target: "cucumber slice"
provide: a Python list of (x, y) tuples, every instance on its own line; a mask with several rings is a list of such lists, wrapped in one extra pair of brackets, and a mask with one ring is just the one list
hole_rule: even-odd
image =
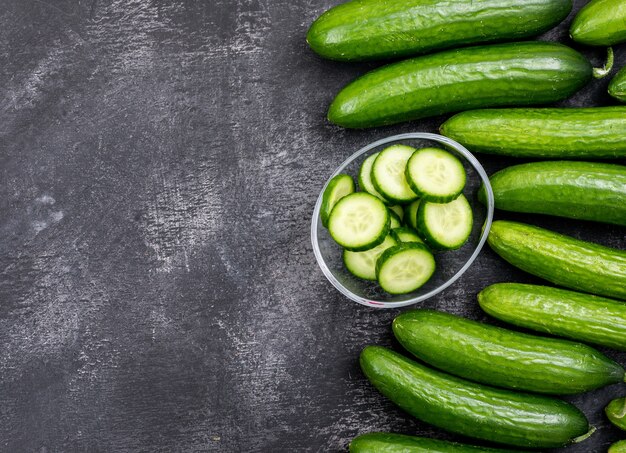
[(428, 244), (437, 249), (451, 250), (460, 248), (468, 239), (472, 229), (473, 223), (473, 214), (469, 203), (462, 193), (458, 198), (448, 203), (443, 204), (424, 201), (419, 205), (417, 216), (417, 220), (418, 230), (425, 239)]
[(390, 220), (390, 227), (391, 229), (400, 227), (401, 226), (401, 222), (400, 218), (396, 213), (396, 212), (390, 209), (389, 208)]
[(332, 178), (324, 191), (322, 199), (321, 214), (321, 220), (324, 227), (328, 227), (328, 221), (330, 213), (337, 202), (342, 198), (354, 192), (355, 192), (355, 185), (352, 177), (346, 174), (339, 174)]
[(417, 214), (420, 203), (420, 199), (414, 201), (408, 205), (404, 207), (405, 212), (404, 217), (404, 224), (410, 228), (417, 229)]
[(395, 203), (407, 203), (419, 198), (408, 185), (405, 176), (405, 170), (407, 162), (415, 150), (414, 148), (404, 145), (393, 145), (380, 152), (373, 164), (371, 172), (371, 179), (373, 184), (377, 191), (387, 199)]
[(423, 243), (423, 240), (419, 237), (417, 233), (414, 229), (407, 227), (400, 227), (398, 228), (392, 228), (390, 233), (393, 238), (399, 243), (412, 242), (419, 243)]
[(379, 153), (375, 153), (370, 156), (362, 163), (359, 171), (358, 182), (359, 186), (361, 190), (375, 196), (380, 199), (386, 203), (388, 202), (383, 195), (378, 192), (374, 186), (371, 179), (371, 173), (372, 167)]
[(415, 152), (408, 161), (405, 174), (407, 182), (413, 191), (419, 195), (423, 200), (444, 203), (454, 200), (463, 190), (466, 180), (465, 170), (460, 160), (449, 152), (436, 148), (424, 148)]
[(384, 251), (393, 246), (397, 245), (397, 241), (391, 235), (387, 235), (383, 243), (369, 250), (361, 252), (356, 252), (344, 250), (343, 255), (343, 260), (346, 267), (350, 273), (359, 278), (367, 280), (376, 280), (376, 264), (377, 260)]
[(339, 200), (331, 212), (328, 224), (329, 233), (335, 241), (347, 250), (362, 251), (370, 249), (382, 243), (388, 234), (390, 223), (390, 215), (384, 203), (374, 196), (364, 192), (355, 192)]
[(376, 265), (376, 275), (381, 288), (391, 294), (403, 294), (411, 292), (417, 289), (427, 282), (433, 274), (435, 270), (435, 261), (433, 255), (423, 244), (413, 243), (402, 243), (385, 250), (379, 258)]
[(396, 205), (392, 206), (389, 206), (389, 209), (396, 213), (401, 221), (403, 220), (404, 212), (404, 210), (402, 206), (400, 205)]

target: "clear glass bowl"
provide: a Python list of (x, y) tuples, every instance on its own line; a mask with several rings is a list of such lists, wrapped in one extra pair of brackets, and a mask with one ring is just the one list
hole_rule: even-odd
[[(479, 161), (462, 145), (444, 136), (428, 133), (406, 133), (379, 140), (364, 147), (352, 155), (334, 171), (320, 193), (314, 209), (311, 228), (311, 237), (314, 253), (321, 270), (330, 282), (344, 295), (357, 303), (378, 308), (395, 308), (411, 305), (425, 300), (439, 293), (456, 281), (469, 267), (477, 257), (485, 242), (491, 226), (494, 207), (493, 193), (488, 177)], [(467, 173), (467, 180), (464, 192), (472, 207), (474, 216), (472, 232), (467, 243), (459, 250), (434, 253), (437, 267), (434, 274), (426, 284), (414, 292), (402, 295), (390, 295), (383, 291), (376, 282), (365, 281), (350, 274), (343, 264), (341, 247), (335, 243), (321, 223), (320, 214), (323, 192), (331, 178), (340, 173), (346, 173), (354, 177), (357, 183), (359, 166), (368, 156), (394, 144), (405, 144), (415, 148), (436, 147), (445, 149), (456, 155), (462, 161)], [(486, 207), (477, 200), (477, 191), (481, 184), (485, 186), (488, 203)]]

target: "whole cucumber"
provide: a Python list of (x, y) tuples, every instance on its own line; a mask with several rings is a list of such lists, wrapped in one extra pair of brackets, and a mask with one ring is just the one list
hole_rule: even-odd
[(312, 49), (322, 57), (342, 61), (353, 61), (399, 57), (468, 44), (502, 40), (514, 40), (540, 34), (562, 21), (572, 9), (572, 0), (475, 0), (470, 2), (463, 0), (442, 1), (433, 0), (353, 0), (331, 8), (314, 21), (307, 33), (307, 41)]
[(362, 351), (360, 358), (361, 367), (370, 382), (384, 395), (414, 417), (443, 429), (472, 437), (510, 445), (534, 448), (559, 447), (575, 441), (589, 431), (588, 419), (575, 407), (561, 400), (549, 397), (515, 392), (490, 387), (468, 381), (426, 367), (383, 347), (369, 346)]
[(626, 66), (622, 67), (611, 81), (608, 87), (608, 91), (611, 96), (623, 102), (626, 102)]
[(500, 220), (493, 223), (487, 240), (492, 249), (508, 262), (525, 271), (558, 285), (595, 294), (626, 299), (626, 251), (619, 250), (580, 240), (541, 228), (521, 223)]
[(592, 0), (584, 7), (579, 12), (575, 17), (570, 28), (570, 35), (574, 41), (584, 44), (595, 46), (608, 46), (620, 43), (626, 41), (626, 2), (623, 0)]
[(537, 331), (626, 351), (626, 303), (605, 298), (546, 286), (514, 283), (499, 283), (487, 287), (478, 294), (478, 302), (482, 309), (491, 316), (512, 324)]
[[(626, 166), (613, 164), (563, 161), (527, 163), (506, 168), (492, 175), (490, 179), (495, 201), (495, 207), (507, 211), (552, 215), (569, 218), (588, 220), (626, 226)], [(480, 202), (486, 203), (484, 187), (478, 193)]]
[(553, 102), (567, 98), (591, 80), (592, 68), (588, 60), (578, 52), (561, 44), (536, 41), (482, 46), (452, 50), (415, 58), (384, 66), (368, 73), (344, 87), (331, 104), (327, 117), (332, 123), (349, 128), (361, 128), (385, 125), (463, 110), (482, 107), (519, 104), (523, 105)]
[(626, 453), (626, 440), (622, 440), (614, 443), (610, 446), (607, 453)]
[(623, 430), (626, 430), (626, 398), (621, 397), (613, 400), (605, 407), (605, 412), (611, 423), (615, 426)]
[(442, 134), (455, 140), (474, 151), (479, 152), (517, 157), (550, 158), (600, 159), (626, 157), (626, 107), (610, 107), (582, 108), (529, 108), (507, 109), (485, 109), (463, 112), (452, 117), (440, 126), (440, 130)]
[(446, 313), (430, 310), (414, 310), (398, 316), (393, 320), (393, 333), (404, 348), (423, 361), (441, 370), (473, 381), (495, 386), (546, 394), (576, 394), (624, 381), (624, 368), (598, 351), (586, 345), (565, 340), (535, 336), (484, 324)]
[(518, 450), (507, 450), (469, 445), (427, 438), (382, 432), (380, 433), (370, 433), (361, 435), (353, 439), (350, 444), (349, 449), (350, 453), (523, 453)]

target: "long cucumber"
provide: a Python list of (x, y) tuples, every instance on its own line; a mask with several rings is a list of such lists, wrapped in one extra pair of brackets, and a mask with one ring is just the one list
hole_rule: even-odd
[(574, 19), (570, 28), (570, 35), (574, 41), (584, 44), (598, 46), (608, 46), (626, 41), (626, 3), (622, 0), (592, 0), (580, 10)]

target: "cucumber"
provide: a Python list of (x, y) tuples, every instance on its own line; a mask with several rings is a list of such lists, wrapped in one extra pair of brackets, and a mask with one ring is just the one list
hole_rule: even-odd
[(626, 351), (626, 303), (582, 293), (538, 285), (511, 283), (499, 283), (487, 287), (478, 294), (478, 302), (482, 309), (491, 316), (512, 324), (537, 331)]
[(460, 0), (443, 2), (439, 0), (387, 0), (383, 3), (377, 0), (353, 0), (330, 9), (315, 20), (308, 31), (306, 39), (313, 51), (325, 58), (342, 61), (353, 61), (399, 57), (467, 44), (493, 41), (512, 40), (540, 34), (565, 19), (572, 7), (571, 0), (484, 0), (468, 2)]
[(389, 248), (398, 244), (398, 242), (394, 236), (389, 234), (381, 244), (369, 250), (359, 252), (355, 252), (347, 250), (343, 250), (343, 258), (344, 264), (350, 273), (357, 277), (362, 279), (376, 281), (376, 262), (382, 253)]
[(621, 440), (610, 445), (607, 453), (626, 453), (626, 440)]
[(382, 289), (391, 294), (404, 294), (409, 293), (423, 286), (430, 278), (433, 274), (436, 266), (434, 258), (432, 254), (423, 244), (412, 242), (401, 243), (386, 250), (379, 257), (376, 264), (376, 274), (378, 282)]
[(420, 196), (422, 200), (444, 203), (454, 200), (463, 190), (466, 180), (465, 170), (460, 160), (449, 152), (436, 148), (423, 148), (413, 153), (406, 165), (405, 176), (408, 183), (412, 190)]
[(401, 227), (392, 229), (390, 233), (393, 238), (399, 243), (406, 242), (410, 242), (423, 243), (423, 241), (418, 235), (416, 231), (408, 227)]
[(626, 3), (622, 0), (592, 0), (580, 10), (573, 20), (570, 29), (570, 35), (573, 40), (583, 44), (595, 46), (608, 46), (620, 43), (626, 41)]
[[(613, 164), (584, 162), (559, 161), (527, 163), (506, 168), (492, 175), (490, 179), (495, 201), (495, 207), (507, 211), (552, 215), (569, 218), (588, 220), (626, 226), (626, 166)], [(478, 194), (479, 200), (486, 204), (484, 188)]]
[(611, 423), (615, 426), (623, 430), (626, 430), (626, 398), (621, 397), (613, 400), (605, 407), (605, 412)]
[(415, 310), (396, 317), (393, 322), (393, 331), (400, 344), (419, 359), (441, 370), (469, 380), (495, 386), (545, 394), (576, 394), (624, 381), (624, 370), (620, 365), (589, 346), (571, 341), (530, 335), (480, 323), (449, 314), (432, 310)]
[(383, 201), (383, 202), (388, 203), (384, 196), (379, 193), (376, 189), (371, 179), (371, 170), (374, 162), (380, 153), (374, 153), (364, 160), (360, 167), (358, 179), (358, 183), (361, 190), (375, 196)]
[(381, 151), (374, 162), (371, 171), (371, 179), (377, 191), (387, 199), (395, 203), (408, 203), (417, 199), (418, 197), (407, 183), (405, 176), (405, 170), (407, 162), (416, 149), (405, 145), (393, 145)]
[(485, 109), (458, 113), (440, 126), (441, 134), (453, 139), (474, 151), (483, 153), (505, 155), (516, 157), (545, 158), (605, 159), (626, 157), (626, 107), (617, 106), (613, 107), (581, 108), (545, 108)]
[(370, 433), (361, 435), (355, 438), (350, 442), (349, 449), (350, 453), (523, 453), (518, 450), (507, 450), (477, 446), (426, 438), (390, 433), (384, 433)]
[(402, 222), (404, 215), (403, 205), (395, 205), (393, 206), (389, 206), (389, 209), (397, 214), (399, 220)]
[(453, 250), (462, 247), (467, 241), (471, 233), (473, 225), (473, 215), (471, 207), (465, 196), (462, 194), (452, 201), (447, 203), (436, 203), (421, 201), (417, 214), (417, 228), (421, 235), (426, 241), (431, 246), (435, 249), (446, 250)]
[(619, 250), (580, 240), (537, 227), (520, 223), (500, 220), (493, 223), (487, 240), (492, 249), (508, 262), (523, 270), (560, 286), (604, 296), (626, 299), (626, 251)]
[(609, 84), (608, 89), (609, 94), (613, 97), (623, 102), (626, 102), (626, 65), (618, 71)]
[(390, 217), (389, 212), (383, 202), (374, 196), (364, 192), (357, 192), (346, 196), (337, 202), (330, 215), (328, 223), (328, 229), (331, 236), (336, 242), (347, 250), (356, 251), (362, 251), (370, 249), (382, 243), (389, 232), (390, 224)]
[(323, 193), (321, 211), (320, 209), (322, 225), (326, 228), (328, 225), (328, 220), (333, 207), (340, 199), (355, 191), (355, 185), (352, 177), (346, 174), (339, 174), (332, 178)]
[(401, 222), (400, 218), (396, 213), (396, 212), (390, 209), (388, 209), (390, 217), (390, 229), (398, 228), (401, 227)]
[(545, 396), (520, 393), (481, 385), (428, 368), (383, 347), (369, 346), (361, 352), (360, 363), (364, 374), (381, 393), (414, 417), (448, 431), (472, 437), (515, 446), (535, 448), (559, 447), (576, 441), (588, 432), (589, 426), (587, 419), (576, 407), (561, 400)]
[(587, 83), (592, 76), (592, 67), (588, 60), (578, 52), (558, 43), (542, 42), (522, 42), (458, 49), (415, 58), (388, 65), (365, 74), (342, 89), (329, 107), (328, 118), (332, 123), (349, 128), (362, 128), (386, 125), (463, 110), (490, 106), (539, 104), (553, 102), (567, 98)]
[(403, 220), (405, 225), (413, 229), (417, 230), (417, 214), (421, 200), (418, 199), (409, 204), (405, 206), (404, 211), (404, 215)]

